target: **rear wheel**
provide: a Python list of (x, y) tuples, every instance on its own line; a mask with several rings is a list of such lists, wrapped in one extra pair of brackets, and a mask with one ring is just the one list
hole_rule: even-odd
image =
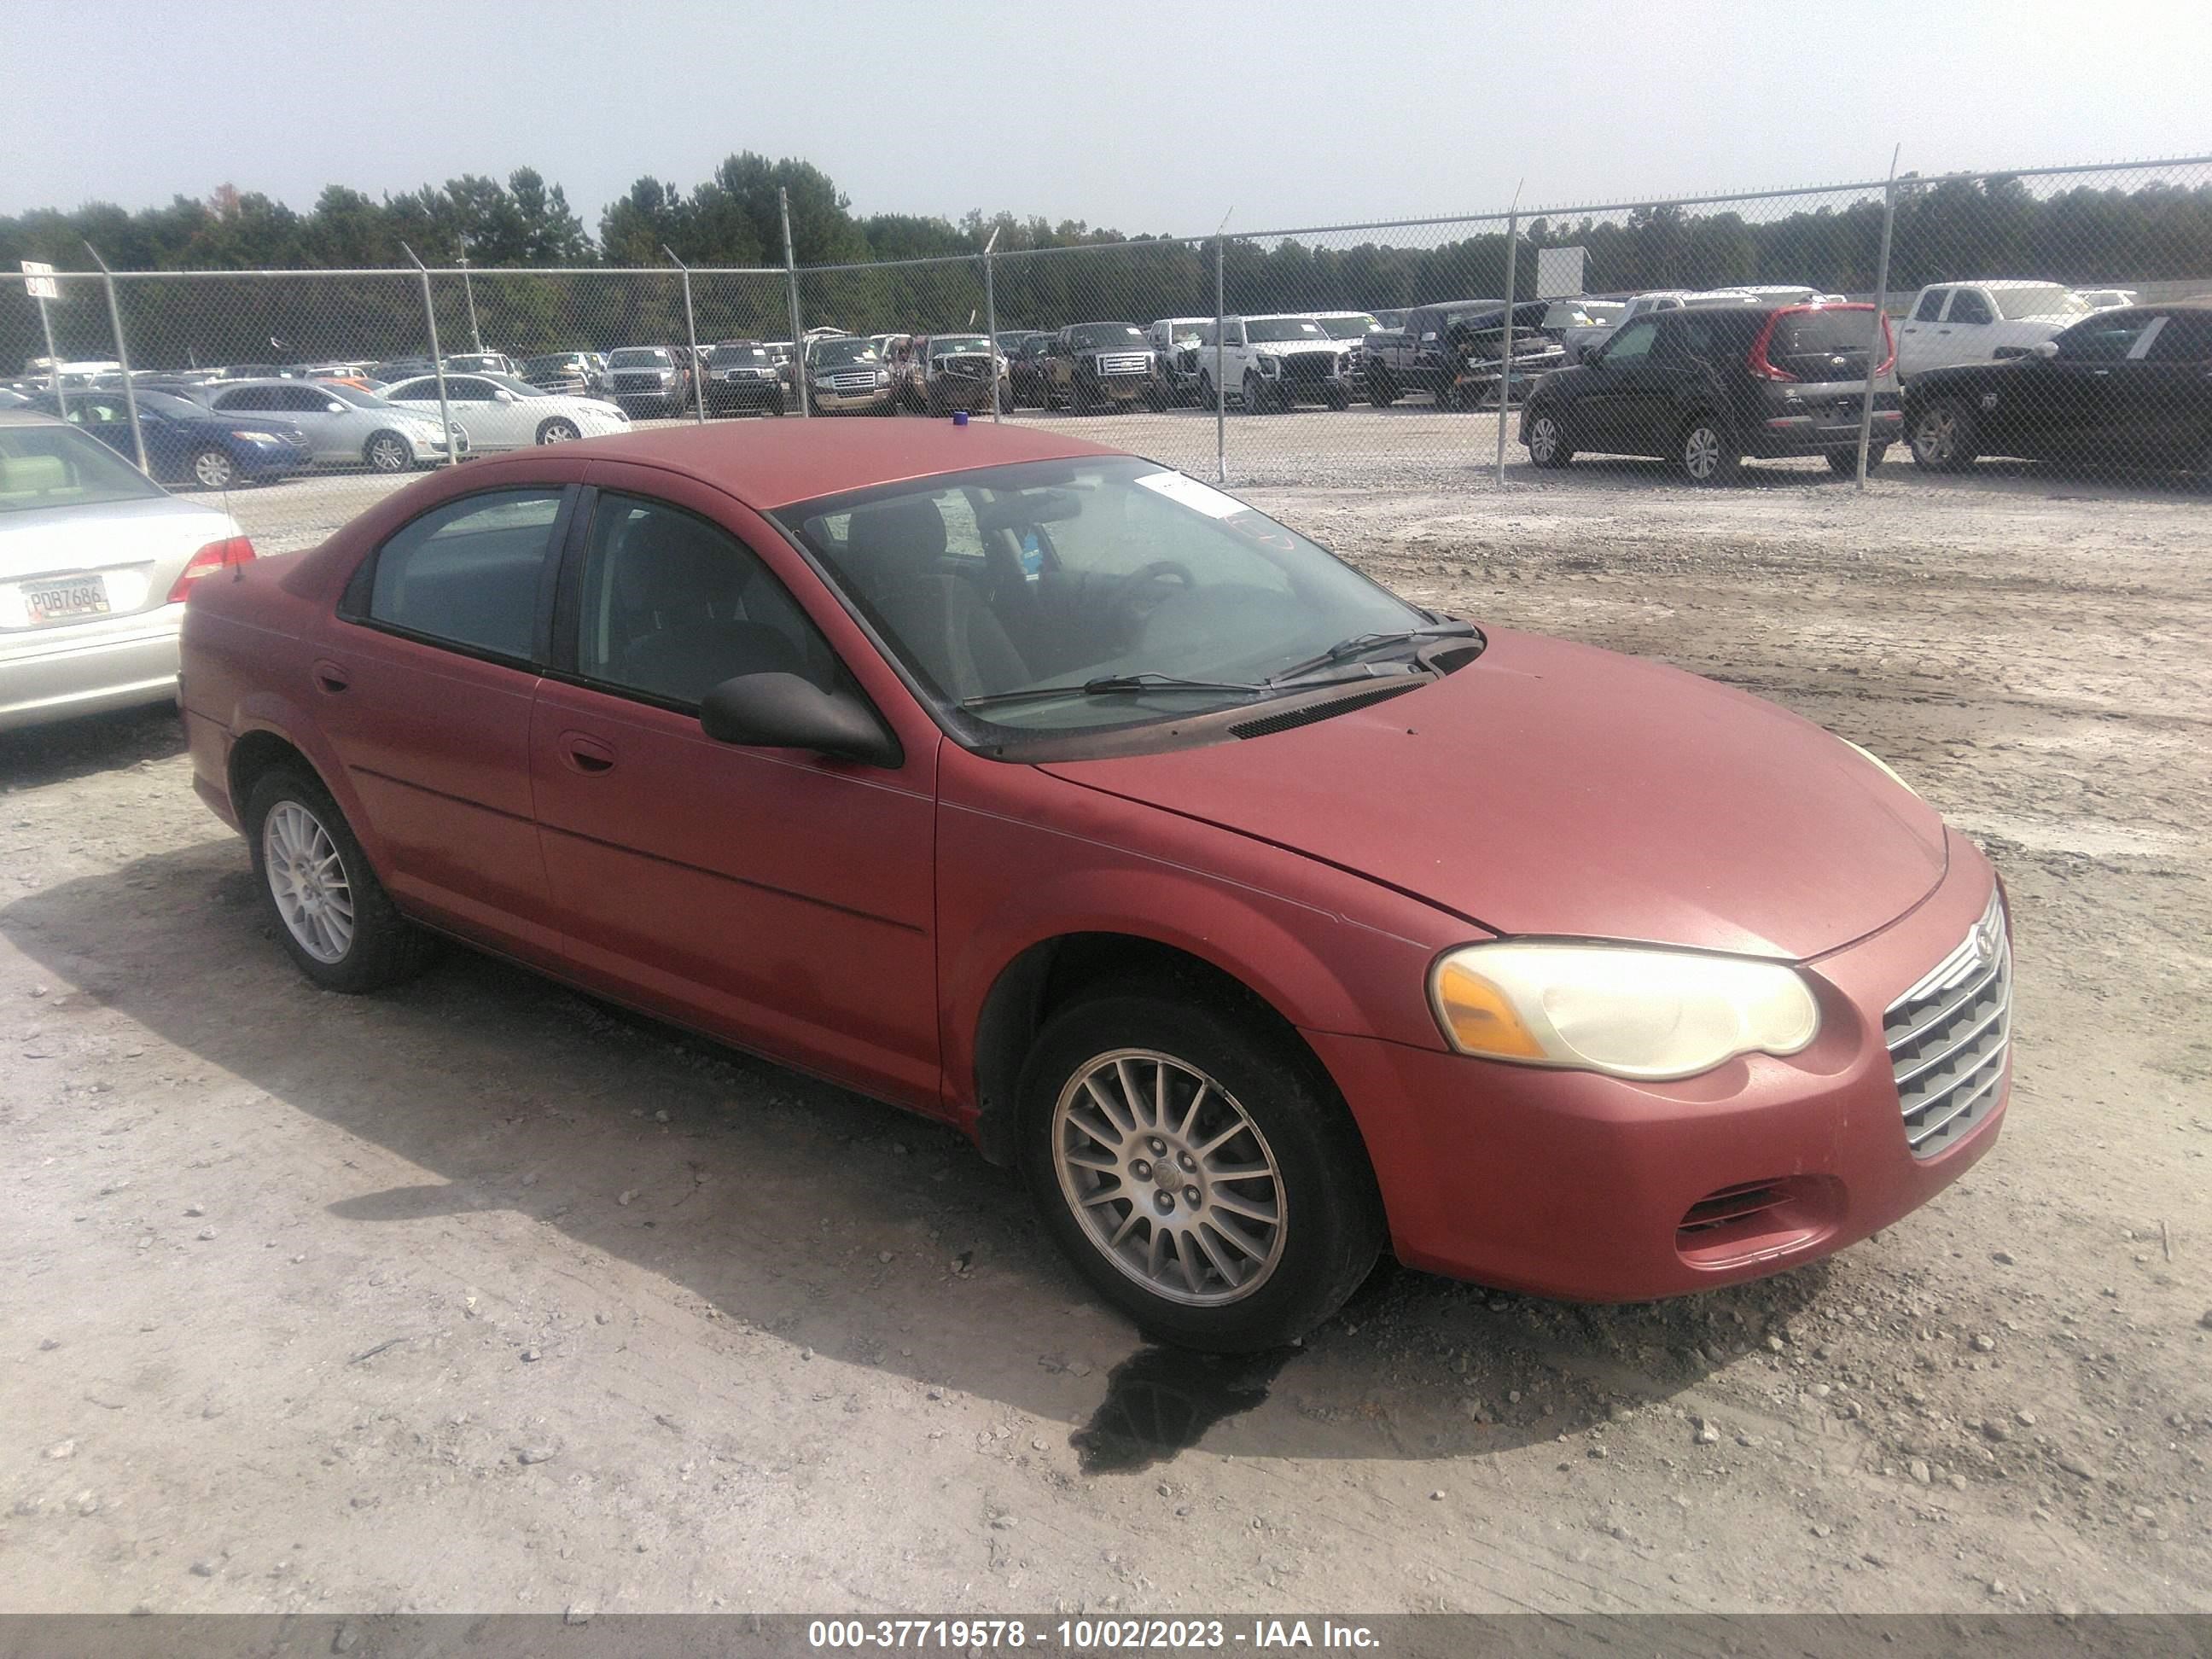
[(1958, 471), (1971, 466), (1978, 455), (1973, 411), (1958, 399), (1937, 399), (1919, 411), (1912, 422), (1909, 442), (1916, 465), (1936, 473)]
[(1199, 1000), (1158, 994), (1172, 988), (1129, 985), (1067, 1007), (1046, 1024), (1025, 1066), (1021, 1096), (1023, 1172), (1048, 1230), (1091, 1285), (1156, 1340), (1217, 1352), (1246, 1352), (1287, 1344), (1330, 1316), (1373, 1268), (1383, 1241), (1381, 1208), (1364, 1148), (1342, 1103), (1311, 1059), (1257, 1021)]
[(244, 816), (260, 899), (288, 952), (307, 978), (327, 989), (347, 993), (368, 992), (399, 982), (421, 970), (434, 952), (435, 940), (401, 916), (385, 891), (336, 804), (318, 781), (303, 773), (281, 768), (262, 775), (249, 793)]
[(1528, 415), (1527, 445), (1532, 464), (1541, 468), (1561, 468), (1571, 463), (1575, 453), (1567, 441), (1560, 418), (1550, 409), (1538, 409)]
[(1401, 395), (1400, 388), (1388, 372), (1377, 367), (1370, 366), (1367, 374), (1366, 397), (1371, 406), (1378, 408), (1387, 407), (1395, 403)]
[(1676, 459), (1685, 478), (1695, 486), (1711, 486), (1733, 482), (1741, 473), (1741, 454), (1735, 447), (1735, 441), (1724, 422), (1712, 416), (1701, 414), (1685, 422), (1678, 440)]
[[(1832, 470), (1840, 476), (1856, 477), (1857, 471), (1857, 452), (1855, 448), (1826, 451), (1826, 459)], [(1881, 444), (1870, 444), (1867, 458), (1867, 470), (1870, 475), (1875, 471), (1883, 459), (1887, 446)]]
[(222, 448), (211, 446), (197, 452), (191, 458), (190, 467), (194, 480), (204, 488), (213, 489), (227, 489), (236, 482), (237, 470), (232, 457)]
[(364, 462), (372, 471), (385, 473), (394, 473), (410, 470), (415, 463), (413, 447), (403, 435), (388, 430), (380, 430), (368, 438), (363, 449)]

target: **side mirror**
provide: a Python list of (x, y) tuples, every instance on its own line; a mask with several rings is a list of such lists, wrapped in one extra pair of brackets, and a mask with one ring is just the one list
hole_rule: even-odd
[(495, 392), (495, 401), (503, 404), (512, 404), (517, 401), (516, 394), (503, 388)]
[(699, 718), (705, 734), (714, 741), (744, 746), (795, 749), (878, 767), (896, 767), (903, 757), (896, 738), (884, 728), (872, 711), (854, 696), (825, 692), (796, 675), (780, 672), (740, 675), (714, 687), (702, 702)]
[(334, 400), (325, 404), (325, 412), (338, 414), (345, 413), (348, 406), (343, 404)]
[(2035, 343), (2031, 348), (2033, 356), (2046, 360), (2054, 358), (2058, 355), (2059, 348), (2054, 340), (2045, 340)]

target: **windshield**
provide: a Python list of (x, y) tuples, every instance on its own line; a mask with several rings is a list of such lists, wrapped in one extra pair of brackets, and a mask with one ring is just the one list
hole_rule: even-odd
[(2051, 316), (2086, 314), (2090, 307), (2074, 293), (2056, 284), (2039, 284), (2025, 287), (1993, 289), (1989, 291), (2002, 318), (2012, 319)]
[(526, 373), (548, 373), (558, 371), (580, 369), (585, 366), (586, 360), (579, 354), (559, 354), (527, 359), (522, 366)]
[(609, 367), (614, 368), (660, 368), (670, 366), (672, 360), (667, 351), (662, 349), (622, 349), (615, 351), (610, 356)]
[(739, 366), (765, 367), (772, 364), (773, 359), (764, 347), (755, 345), (722, 346), (714, 348), (709, 356), (712, 364), (718, 367)]
[[(318, 384), (316, 390), (335, 400), (341, 401), (359, 408), (376, 410), (388, 407), (384, 399), (355, 387), (341, 384), (326, 382)], [(430, 383), (434, 386), (434, 378)]]
[(812, 355), (817, 366), (836, 367), (865, 362), (879, 362), (881, 359), (874, 345), (869, 340), (854, 338), (823, 341), (814, 346)]
[(932, 356), (939, 356), (951, 354), (988, 351), (991, 345), (986, 336), (977, 335), (939, 336), (932, 339), (930, 349)]
[(167, 493), (96, 440), (69, 427), (0, 427), (0, 512), (82, 507), (161, 497)]
[[(1073, 686), (1066, 694), (1018, 699), (976, 714), (989, 723), (1036, 734), (1146, 723), (1263, 700), (1266, 694), (1236, 689), (1296, 666), (1357, 635), (1423, 627), (1431, 620), (1286, 527), (1208, 485), (1133, 457), (1107, 456), (981, 469), (839, 501), (802, 504), (778, 514), (806, 544), (914, 676), (945, 701), (962, 703), (1042, 688)], [(1136, 674), (1231, 684), (1228, 690), (1145, 688), (1105, 696), (1085, 695), (1083, 682)]]
[(1286, 342), (1304, 339), (1325, 339), (1330, 337), (1319, 324), (1310, 319), (1297, 318), (1261, 318), (1248, 319), (1246, 323), (1247, 339), (1255, 342)]
[(1145, 338), (1143, 331), (1133, 325), (1104, 323), (1078, 325), (1067, 331), (1071, 344), (1077, 349), (1093, 349), (1142, 343)]
[(1368, 333), (1375, 331), (1380, 326), (1372, 316), (1364, 313), (1328, 317), (1317, 319), (1322, 329), (1332, 337), (1341, 339), (1363, 338)]

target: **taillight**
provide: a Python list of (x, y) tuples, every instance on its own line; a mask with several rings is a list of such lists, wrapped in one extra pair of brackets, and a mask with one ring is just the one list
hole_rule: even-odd
[(1771, 313), (1754, 340), (1747, 358), (1747, 369), (1755, 377), (1774, 381), (1796, 381), (1798, 377), (1772, 364), (1768, 356), (1771, 337), (1782, 317), (1792, 313), (1784, 310)]
[(206, 544), (194, 553), (170, 590), (167, 601), (173, 604), (185, 601), (193, 585), (202, 578), (223, 568), (241, 565), (254, 559), (255, 554), (248, 538), (239, 536)]

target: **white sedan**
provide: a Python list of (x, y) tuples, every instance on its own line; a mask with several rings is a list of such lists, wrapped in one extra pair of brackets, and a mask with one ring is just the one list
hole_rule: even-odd
[[(504, 451), (623, 432), (630, 427), (628, 415), (615, 404), (597, 399), (545, 392), (516, 378), (500, 374), (447, 374), (444, 384), (453, 420), (467, 434), (471, 453)], [(440, 390), (435, 375), (421, 375), (386, 386), (381, 396), (404, 407), (427, 410), (434, 421)]]

